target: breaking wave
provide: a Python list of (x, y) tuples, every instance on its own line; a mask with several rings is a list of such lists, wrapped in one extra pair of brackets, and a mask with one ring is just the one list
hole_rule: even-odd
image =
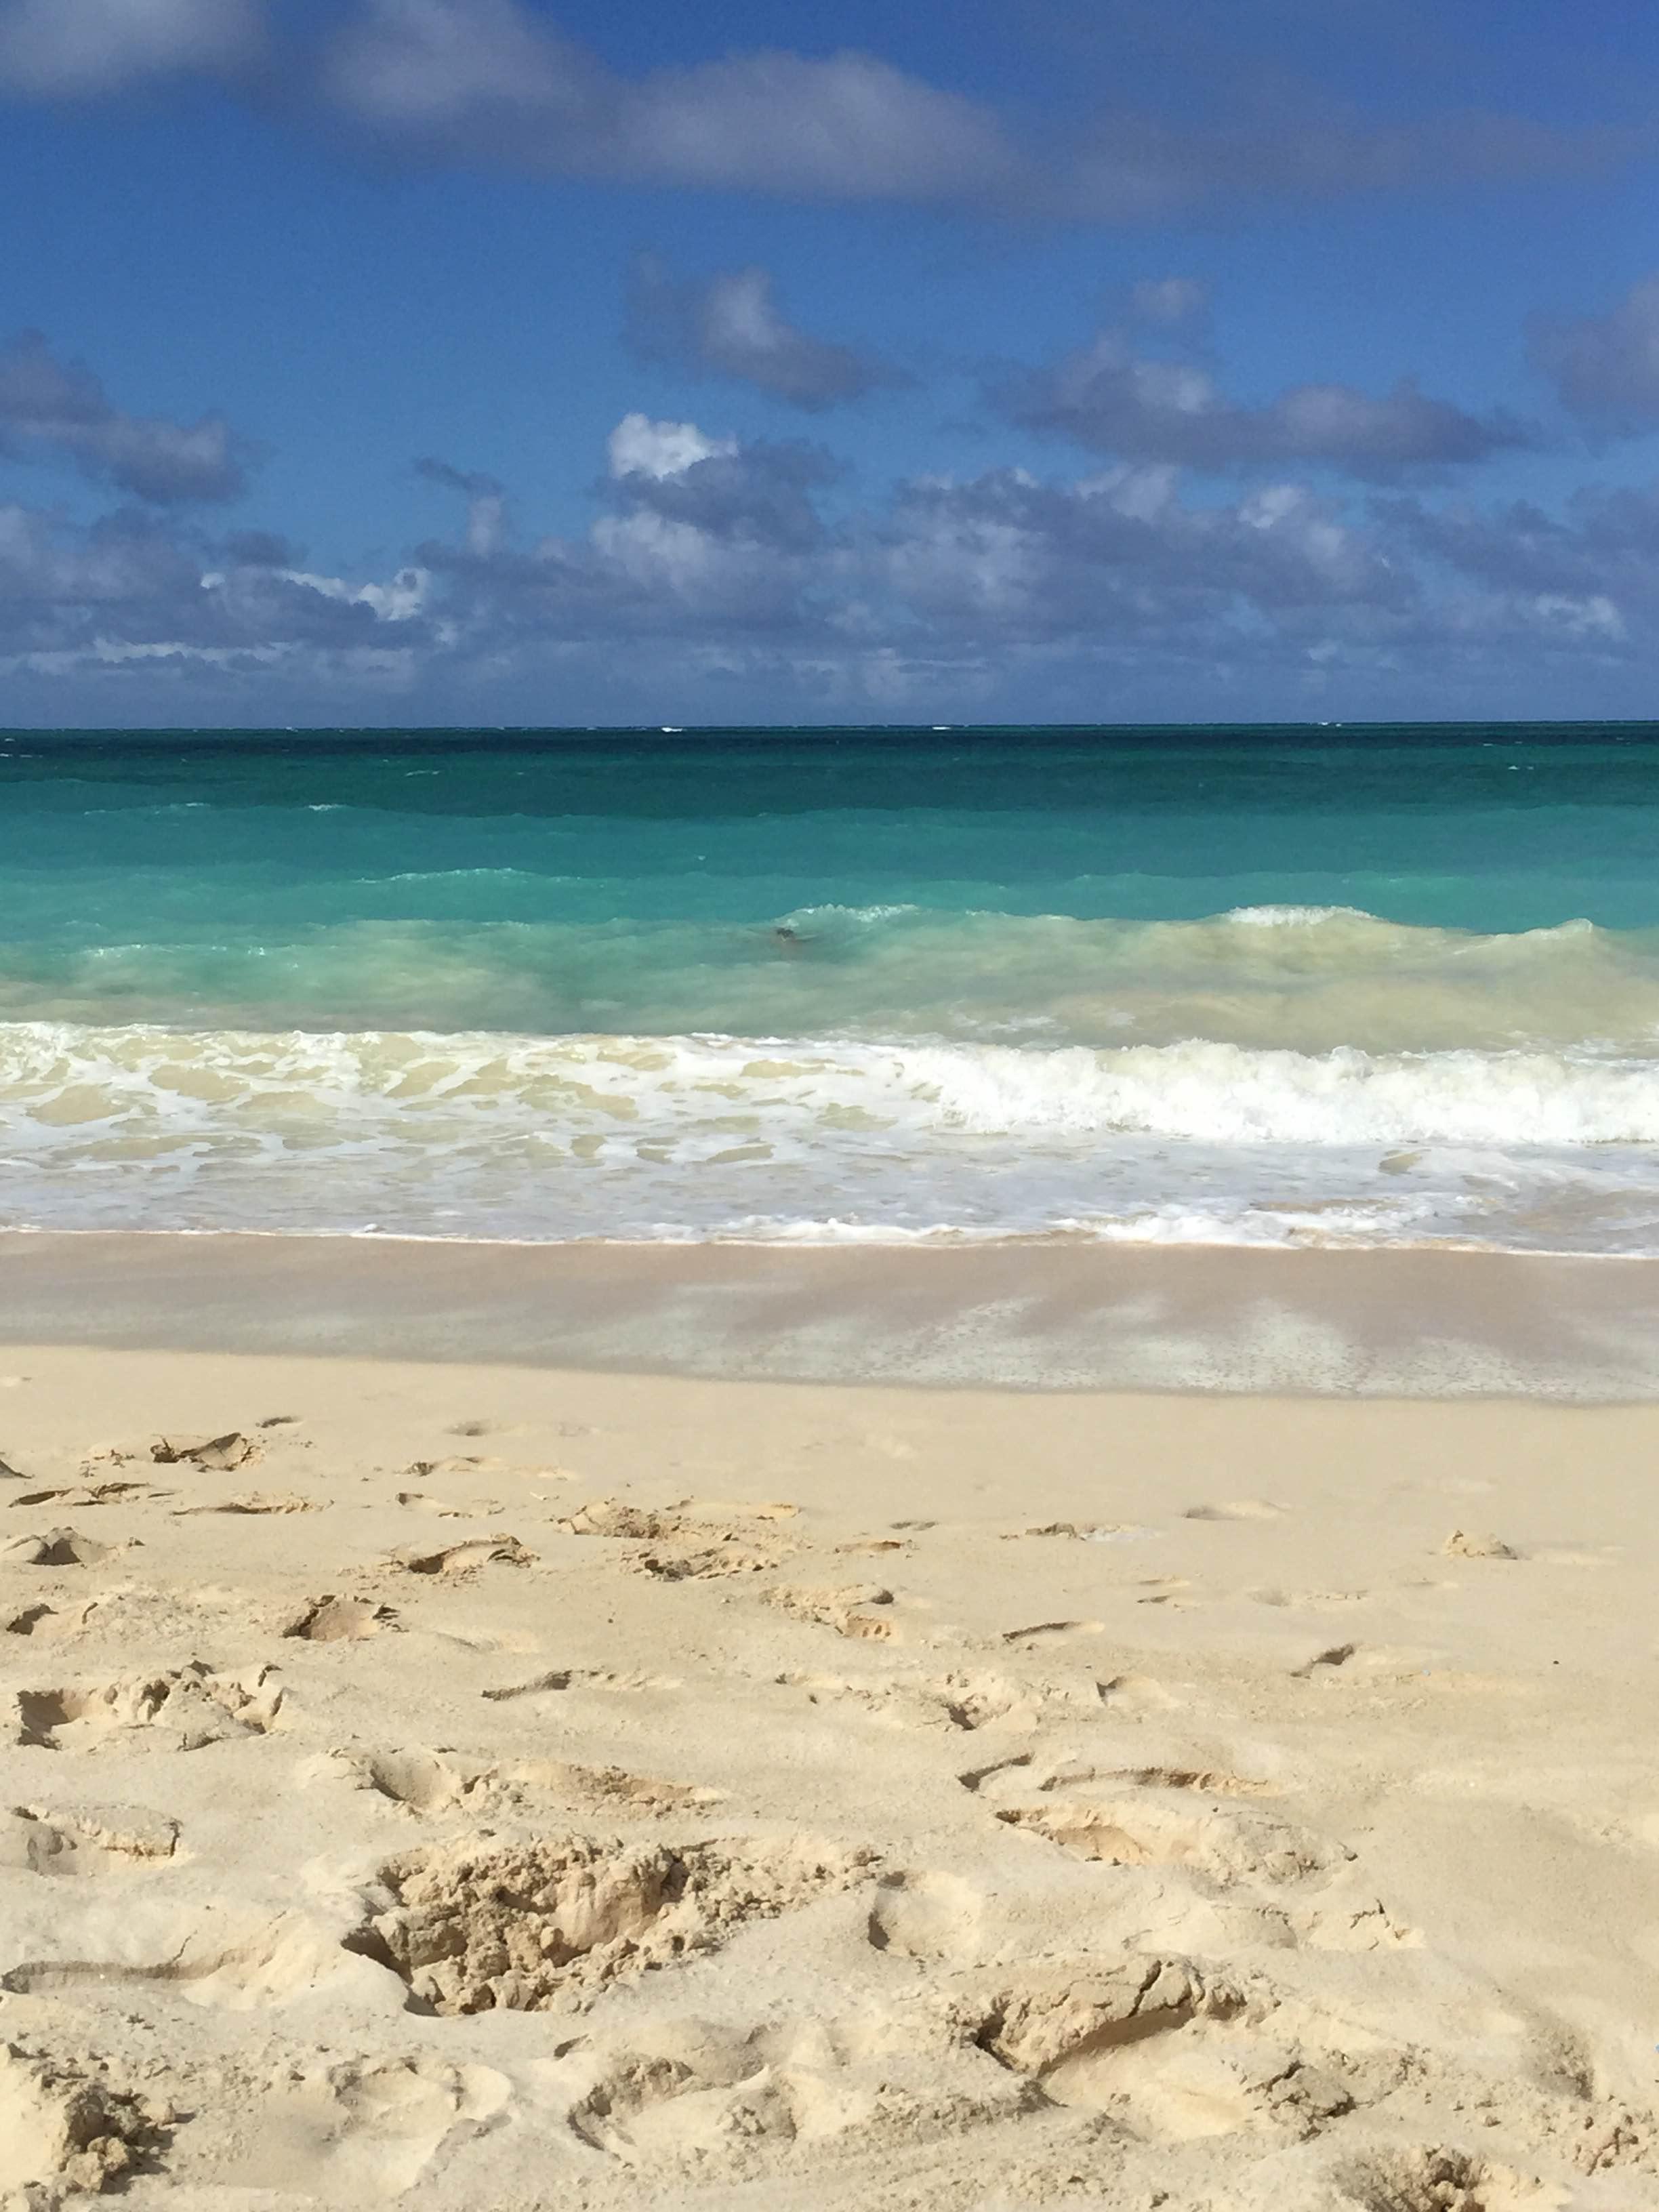
[(1659, 1209), (1659, 1170), (1642, 1150), (1659, 1144), (1659, 1060), (1532, 1049), (1372, 1054), (1349, 1046), (1319, 1054), (1201, 1041), (1092, 1048), (732, 1037), (205, 1030), (0, 1024), (1, 1164), (9, 1220), (33, 1224), (343, 1229), (373, 1224), (408, 1233), (521, 1237), (908, 1236), (927, 1233), (1402, 1238), (1437, 1235), (1522, 1243), (1547, 1211), (1557, 1242), (1573, 1205), (1623, 1207), (1638, 1227)]

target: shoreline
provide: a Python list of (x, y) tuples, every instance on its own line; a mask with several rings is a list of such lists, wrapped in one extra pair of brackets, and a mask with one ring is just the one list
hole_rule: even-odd
[(1624, 1255), (1555, 1256), (1417, 1247), (1349, 1251), (1228, 1247), (1153, 1248), (1032, 1243), (924, 1247), (512, 1243), (228, 1232), (0, 1231), (0, 1342), (211, 1352), (303, 1353), (731, 1380), (987, 1389), (1043, 1394), (1092, 1391), (1376, 1398), (1513, 1398), (1568, 1403), (1644, 1403), (1659, 1400), (1659, 1260)]

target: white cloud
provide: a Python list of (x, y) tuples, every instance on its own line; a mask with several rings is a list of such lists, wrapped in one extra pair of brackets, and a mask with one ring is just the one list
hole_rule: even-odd
[(1536, 318), (1531, 332), (1534, 359), (1553, 383), (1563, 404), (1573, 412), (1606, 427), (1638, 433), (1659, 425), (1659, 274), (1633, 283), (1621, 301), (1606, 315), (1576, 319)]
[(395, 623), (409, 621), (425, 611), (431, 580), (428, 572), (416, 566), (401, 569), (386, 583), (370, 582), (355, 585), (343, 579), (306, 571), (286, 569), (276, 571), (283, 580), (346, 605), (368, 606), (382, 622)]
[(233, 70), (258, 51), (263, 23), (258, 0), (10, 0), (0, 8), (0, 85), (42, 97), (78, 97), (108, 93), (144, 78), (180, 72)]
[[(0, 507), (0, 664), (35, 681), (119, 685), (136, 720), (156, 686), (223, 680), (280, 720), (307, 684), (315, 712), (338, 714), (333, 684), (419, 697), (433, 720), (479, 714), (483, 697), (546, 712), (550, 671), (608, 684), (668, 680), (676, 696), (740, 713), (750, 684), (767, 683), (763, 714), (778, 702), (999, 696), (1017, 712), (1022, 672), (1036, 669), (1083, 714), (1108, 710), (1089, 690), (1089, 672), (1108, 665), (1169, 700), (1202, 696), (1225, 714), (1241, 668), (1261, 684), (1296, 684), (1310, 671), (1367, 684), (1380, 665), (1418, 672), (1427, 695), (1474, 680), (1520, 685), (1528, 672), (1659, 666), (1659, 490), (1583, 495), (1553, 516), (1522, 503), (1491, 510), (1338, 495), (1282, 472), (1231, 499), (1201, 495), (1173, 463), (1126, 463), (1066, 479), (1014, 469), (902, 483), (890, 496), (819, 510), (837, 472), (833, 458), (805, 441), (752, 445), (637, 412), (617, 424), (600, 513), (588, 531), (526, 543), (508, 526), (500, 484), (437, 462), (423, 471), (467, 503), (456, 528), (382, 575), (345, 576), (262, 530), (210, 540), (198, 525), (125, 507), (86, 527), (17, 504)], [(481, 535), (479, 501), (497, 518)]]
[(613, 478), (641, 476), (657, 480), (680, 475), (700, 461), (738, 453), (736, 439), (712, 439), (692, 423), (652, 420), (638, 411), (626, 415), (609, 436), (608, 446), (609, 471)]
[(543, 22), (535, 22), (511, 0), (370, 0), (333, 46), (325, 82), (336, 102), (375, 124), (416, 131), (453, 128), (461, 118), (494, 112), (546, 118), (577, 115), (585, 94), (597, 86), (598, 73), (576, 48)]
[(192, 424), (126, 414), (109, 402), (98, 379), (82, 366), (58, 362), (39, 332), (26, 332), (0, 350), (0, 452), (29, 459), (66, 456), (87, 473), (155, 504), (233, 499), (246, 488), (245, 465), (252, 449), (219, 415), (206, 415)]
[[(628, 74), (560, 31), (545, 8), (515, 0), (334, 0), (326, 7), (291, 3), (275, 14), (285, 34), (274, 48), (296, 115), (323, 109), (413, 157), (507, 166), (524, 172), (836, 202), (906, 204), (1110, 224), (1182, 219), (1195, 212), (1517, 179), (1594, 173), (1651, 158), (1653, 133), (1642, 126), (1555, 128), (1522, 115), (1443, 112), (1370, 121), (1313, 89), (1293, 87), (1244, 118), (1175, 123), (1115, 108), (1061, 131), (1018, 133), (995, 108), (861, 52), (750, 51)], [(192, 72), (237, 77), (266, 49), (265, 0), (0, 0), (0, 90), (46, 100), (85, 98)], [(1188, 60), (1167, 72), (1170, 111), (1211, 67), (1189, 38)]]
[(868, 54), (845, 52), (819, 60), (782, 51), (755, 52), (627, 79), (513, 0), (366, 0), (357, 17), (333, 43), (323, 76), (327, 96), (370, 127), (553, 173), (624, 177), (690, 185), (839, 199), (960, 198), (966, 177), (980, 175), (988, 198), (1021, 166), (988, 110), (914, 78)]
[(639, 352), (695, 375), (714, 374), (746, 383), (807, 411), (817, 411), (906, 380), (878, 356), (811, 335), (791, 323), (778, 307), (772, 275), (758, 265), (718, 274), (702, 283), (676, 283), (654, 257), (644, 254), (635, 263), (629, 288), (629, 334)]
[(1595, 127), (1560, 131), (1520, 116), (1473, 112), (1368, 123), (1311, 94), (1248, 121), (1176, 125), (1124, 112), (1023, 145), (994, 109), (858, 51), (813, 57), (781, 49), (746, 52), (629, 76), (612, 69), (518, 0), (364, 0), (331, 46), (320, 76), (325, 98), (370, 130), (440, 156), (504, 164), (531, 171), (843, 202), (892, 201), (1109, 223), (1170, 220), (1201, 208), (1420, 190), (1426, 185), (1577, 173), (1633, 161), (1651, 151), (1650, 133)]
[(1382, 480), (1406, 470), (1466, 465), (1534, 441), (1528, 428), (1501, 413), (1475, 416), (1454, 404), (1425, 395), (1407, 378), (1379, 397), (1338, 384), (1304, 384), (1255, 406), (1230, 399), (1208, 369), (1187, 357), (1140, 354), (1123, 330), (1109, 329), (1051, 367), (1008, 377), (993, 397), (1005, 415), (1025, 426), (1065, 434), (1088, 448), (1131, 459), (1164, 460), (1210, 469), (1291, 463), (1322, 464)]

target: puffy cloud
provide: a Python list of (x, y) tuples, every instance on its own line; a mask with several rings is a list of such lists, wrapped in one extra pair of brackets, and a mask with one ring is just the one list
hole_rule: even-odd
[(233, 499), (243, 493), (250, 448), (216, 413), (205, 416), (191, 425), (128, 415), (112, 406), (97, 378), (83, 367), (59, 362), (40, 332), (26, 332), (0, 351), (0, 452), (21, 458), (68, 457), (85, 472), (150, 503), (163, 504)]
[(1563, 404), (1574, 413), (1606, 428), (1638, 433), (1659, 426), (1659, 274), (1636, 282), (1619, 304), (1605, 315), (1569, 319), (1536, 318), (1531, 332), (1533, 359), (1553, 385)]
[(735, 439), (711, 440), (693, 423), (652, 420), (641, 412), (632, 412), (623, 418), (606, 441), (610, 474), (616, 479), (642, 477), (658, 481), (683, 476), (693, 465), (714, 458), (734, 455), (738, 449)]
[(616, 426), (591, 527), (533, 541), (509, 527), (499, 483), (441, 461), (422, 472), (466, 502), (466, 522), (381, 574), (336, 574), (266, 532), (208, 538), (179, 515), (125, 508), (85, 528), (17, 505), (0, 507), (0, 660), (11, 697), (94, 696), (125, 718), (177, 718), (183, 685), (199, 710), (278, 720), (379, 713), (378, 699), (441, 720), (483, 712), (568, 715), (572, 696), (643, 705), (642, 693), (720, 713), (877, 712), (930, 719), (980, 699), (1084, 714), (1113, 712), (1129, 684), (1174, 713), (1328, 696), (1332, 684), (1418, 683), (1421, 699), (1490, 706), (1493, 685), (1558, 678), (1568, 699), (1585, 671), (1629, 668), (1632, 690), (1659, 653), (1659, 491), (1583, 494), (1553, 515), (1533, 506), (1432, 505), (1420, 497), (1358, 500), (1278, 473), (1228, 499), (1200, 495), (1172, 462), (1127, 462), (1069, 478), (1003, 467), (966, 478), (912, 478), (880, 501), (848, 502), (833, 457), (808, 442), (745, 443), (699, 427), (629, 415)]
[(1146, 356), (1121, 331), (1109, 330), (1050, 368), (1027, 372), (1006, 381), (994, 397), (1004, 413), (1026, 427), (1064, 434), (1091, 450), (1127, 459), (1163, 460), (1218, 471), (1253, 465), (1324, 465), (1370, 478), (1388, 479), (1405, 471), (1472, 463), (1534, 441), (1527, 428), (1499, 412), (1475, 416), (1450, 403), (1429, 397), (1407, 379), (1379, 398), (1341, 384), (1307, 384), (1290, 388), (1265, 404), (1250, 406), (1227, 398), (1209, 370), (1191, 359)]
[(286, 662), (320, 669), (337, 655), (377, 649), (394, 612), (398, 580), (368, 590), (270, 565), (270, 545), (254, 545), (251, 562), (210, 547), (170, 522), (136, 511), (120, 511), (82, 529), (14, 503), (0, 506), (0, 663), (60, 674), (160, 662), (240, 668), (252, 675)]
[(944, 634), (994, 635), (1005, 643), (1135, 641), (1148, 651), (1224, 646), (1243, 620), (1294, 635), (1307, 629), (1366, 634), (1413, 607), (1416, 586), (1408, 571), (1396, 570), (1366, 532), (1345, 518), (1336, 505), (1293, 484), (1272, 485), (1233, 505), (1202, 506), (1183, 500), (1176, 471), (1159, 467), (1121, 469), (1067, 485), (1046, 483), (1022, 471), (998, 471), (964, 483), (921, 482), (904, 488), (885, 534), (887, 569), (902, 602)]
[[(813, 502), (813, 494), (838, 477), (840, 467), (823, 449), (799, 441), (738, 445), (726, 441), (689, 456), (677, 467), (662, 466), (660, 435), (696, 432), (691, 425), (651, 424), (647, 428), (659, 435), (654, 466), (617, 467), (617, 436), (613, 433), (612, 449), (617, 500), (625, 514), (650, 514), (667, 522), (684, 525), (728, 543), (741, 542), (781, 552), (805, 552), (826, 543), (827, 532)], [(632, 459), (643, 441), (635, 427), (624, 450)]]
[(419, 548), (416, 560), (442, 581), (432, 617), (468, 651), (599, 647), (605, 639), (672, 639), (724, 648), (734, 640), (807, 635), (822, 625), (815, 604), (836, 562), (834, 539), (815, 508), (813, 494), (839, 472), (822, 450), (799, 443), (740, 447), (736, 440), (710, 436), (691, 422), (657, 422), (635, 413), (620, 422), (610, 437), (604, 509), (584, 539), (548, 537), (525, 550), (506, 544), (486, 554), (436, 540)]
[(1585, 489), (1571, 497), (1560, 515), (1551, 515), (1530, 501), (1516, 501), (1483, 509), (1464, 505), (1436, 511), (1414, 500), (1389, 502), (1381, 514), (1407, 557), (1439, 564), (1515, 604), (1549, 608), (1591, 610), (1591, 626), (1610, 635), (1644, 629), (1659, 635), (1659, 484), (1643, 489)]
[(632, 271), (629, 306), (629, 336), (638, 353), (696, 374), (714, 374), (744, 382), (803, 410), (815, 412), (906, 380), (902, 374), (872, 354), (812, 336), (791, 324), (775, 303), (772, 275), (758, 265), (716, 275), (702, 283), (676, 283), (654, 255), (641, 255)]
[(184, 72), (220, 72), (242, 65), (258, 51), (262, 38), (259, 0), (7, 0), (0, 7), (0, 86), (34, 96), (76, 98), (110, 93), (142, 80)]

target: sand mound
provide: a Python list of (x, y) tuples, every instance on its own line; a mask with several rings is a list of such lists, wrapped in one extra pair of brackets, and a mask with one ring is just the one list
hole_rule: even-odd
[(443, 2014), (498, 2009), (535, 2011), (581, 2000), (617, 1981), (719, 1945), (750, 1918), (781, 1913), (863, 1871), (859, 1856), (800, 1845), (764, 1850), (720, 1842), (623, 1848), (574, 1836), (479, 1848), (469, 1842), (403, 1856), (382, 1871), (397, 1903), (372, 1923), (389, 1960), (421, 2001)]

